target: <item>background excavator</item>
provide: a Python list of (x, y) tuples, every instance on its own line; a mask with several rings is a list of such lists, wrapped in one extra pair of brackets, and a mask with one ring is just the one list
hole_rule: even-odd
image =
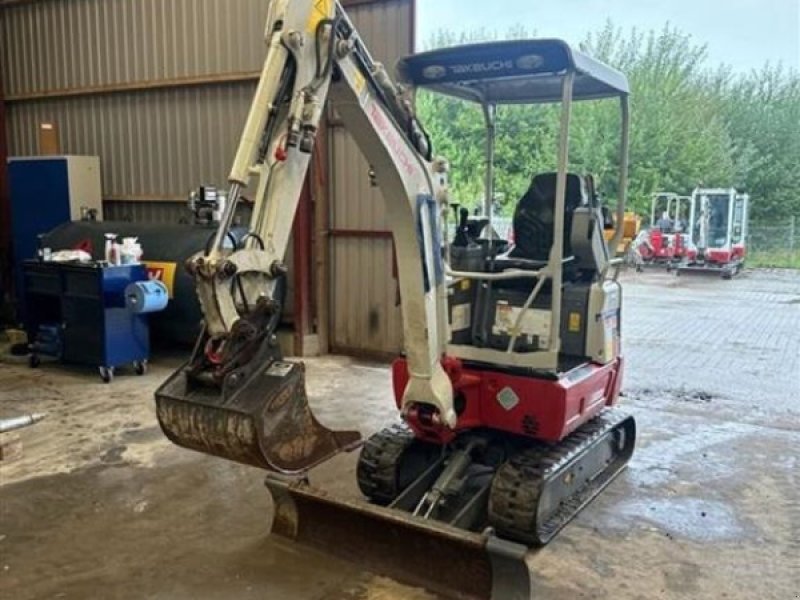
[(691, 214), (688, 228), (691, 241), (684, 260), (677, 269), (678, 274), (690, 272), (715, 273), (726, 279), (730, 279), (743, 270), (746, 254), (747, 234), (749, 207), (749, 195), (737, 192), (735, 188), (696, 188), (691, 195)]
[(688, 231), (692, 200), (688, 197), (669, 192), (661, 192), (652, 195), (650, 222), (648, 228), (641, 233), (632, 249), (638, 255), (635, 261), (636, 267), (649, 266), (664, 266), (669, 271), (679, 263), (686, 258), (690, 237)]
[[(190, 359), (156, 391), (157, 417), (166, 436), (181, 446), (268, 470), (267, 485), (276, 504), (273, 532), (359, 560), (365, 567), (459, 598), (529, 598), (529, 574), (523, 559), (529, 547), (545, 544), (627, 464), (635, 443), (635, 421), (615, 409), (624, 369), (620, 348), (621, 287), (616, 280), (619, 259), (610, 258), (603, 230), (614, 227), (612, 214), (602, 207), (591, 176), (568, 173), (570, 120), (574, 100), (617, 100), (622, 114), (617, 229), (610, 246), (616, 248), (621, 238), (627, 180), (628, 84), (624, 76), (557, 40), (525, 40), (465, 46), (412, 55), (399, 62), (400, 86), (373, 60), (341, 6), (333, 0), (274, 0), (270, 5), (265, 34), (269, 49), (230, 175), (230, 199), (212, 245), (190, 260), (206, 324)], [(275, 335), (284, 294), (284, 252), (326, 101), (330, 103), (369, 161), (385, 199), (396, 249), (405, 352), (392, 365), (394, 395), (402, 422), (361, 441), (358, 431), (331, 431), (316, 420), (307, 403), (302, 364), (282, 359)], [(482, 232), (460, 211), (453, 243), (445, 240), (450, 213), (446, 160), (434, 158), (430, 140), (413, 111), (415, 88), (424, 88), (482, 105), (487, 129), (486, 220), (492, 215), (495, 112), (504, 104), (561, 103), (557, 172), (536, 175), (514, 211), (515, 245)], [(308, 471), (338, 453), (360, 447), (356, 481), (367, 501), (341, 500), (313, 487)], [(249, 233), (238, 246), (224, 243), (243, 188), (255, 202)]]

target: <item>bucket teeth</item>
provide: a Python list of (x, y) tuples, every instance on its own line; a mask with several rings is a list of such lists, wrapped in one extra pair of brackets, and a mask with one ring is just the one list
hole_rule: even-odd
[(360, 433), (353, 431), (333, 431), (320, 424), (311, 411), (306, 394), (303, 364), (275, 361), (233, 389), (202, 385), (192, 382), (186, 369), (180, 369), (156, 391), (157, 417), (166, 436), (177, 445), (223, 458), (285, 474), (302, 474), (340, 452), (355, 449), (360, 445)]

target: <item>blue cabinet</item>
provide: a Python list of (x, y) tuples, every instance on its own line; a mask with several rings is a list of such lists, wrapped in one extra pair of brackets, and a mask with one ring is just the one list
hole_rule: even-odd
[(26, 329), (32, 345), (31, 366), (38, 366), (40, 353), (55, 356), (64, 362), (97, 366), (104, 381), (110, 381), (116, 367), (131, 364), (139, 374), (144, 373), (149, 355), (149, 331), (146, 315), (132, 313), (125, 306), (125, 289), (130, 283), (148, 280), (144, 265), (133, 265), (109, 267), (98, 263), (85, 264), (46, 262), (30, 260), (23, 262)]
[(88, 211), (93, 211), (98, 220), (102, 220), (101, 182), (99, 158), (95, 156), (71, 156), (14, 157), (8, 158), (8, 173), (11, 209), (13, 264), (16, 276), (17, 298), (22, 301), (22, 264), (24, 260), (36, 258), (38, 241), (37, 236), (48, 232), (60, 224), (81, 219)]

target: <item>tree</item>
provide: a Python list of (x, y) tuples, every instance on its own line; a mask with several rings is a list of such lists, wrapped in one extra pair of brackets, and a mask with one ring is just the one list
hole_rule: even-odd
[[(740, 76), (725, 68), (712, 70), (708, 67), (706, 48), (672, 26), (644, 33), (633, 29), (627, 34), (610, 23), (581, 43), (581, 50), (623, 71), (630, 81), (632, 101), (631, 167), (628, 204), (642, 214), (649, 214), (650, 195), (660, 190), (688, 194), (696, 185), (745, 188), (752, 196), (752, 220), (772, 220), (800, 214), (800, 76), (795, 72), (768, 65), (760, 71)], [(559, 110), (554, 106), (513, 106), (499, 108), (497, 124), (495, 189), (507, 214), (511, 210), (534, 174), (555, 169)], [(456, 200), (469, 206), (479, 206), (484, 192), (485, 128), (481, 107), (420, 91), (418, 112), (430, 131), (438, 152), (451, 160), (451, 186)], [(576, 103), (571, 131), (570, 168), (579, 172), (590, 172), (596, 175), (600, 192), (613, 204), (616, 197), (619, 116), (615, 101)], [(428, 47), (439, 47), (498, 38), (496, 33), (482, 30), (457, 36), (446, 31), (437, 32)], [(531, 37), (522, 27), (507, 33), (508, 38)]]

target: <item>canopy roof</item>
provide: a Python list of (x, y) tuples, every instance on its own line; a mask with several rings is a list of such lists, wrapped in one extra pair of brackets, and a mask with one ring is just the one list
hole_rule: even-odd
[(561, 101), (561, 85), (564, 77), (569, 71), (576, 74), (573, 96), (576, 100), (616, 97), (629, 94), (628, 81), (622, 73), (570, 47), (566, 42), (556, 39), (529, 39), (464, 45), (415, 54), (401, 59), (398, 64), (399, 76), (415, 86), (428, 88), (440, 93), (471, 101), (501, 104), (549, 103)]

